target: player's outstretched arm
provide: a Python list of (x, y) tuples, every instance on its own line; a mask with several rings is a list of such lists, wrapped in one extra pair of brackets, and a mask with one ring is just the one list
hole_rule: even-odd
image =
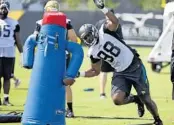
[(95, 4), (105, 15), (106, 16), (107, 16), (109, 20), (106, 25), (107, 28), (111, 31), (116, 31), (118, 27), (119, 23), (119, 22), (116, 16), (105, 7), (104, 0), (93, 0)]
[(84, 72), (79, 72), (79, 76), (84, 77), (94, 77), (99, 75), (100, 73), (100, 66), (101, 62), (99, 60), (99, 62), (92, 64), (91, 65), (91, 69), (88, 70)]

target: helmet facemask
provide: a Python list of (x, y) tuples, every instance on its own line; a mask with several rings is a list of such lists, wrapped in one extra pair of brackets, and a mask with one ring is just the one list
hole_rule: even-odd
[(86, 30), (85, 28), (83, 32), (82, 30), (82, 34), (80, 36), (81, 38), (87, 46), (90, 46), (88, 47), (95, 45), (97, 42), (99, 37), (98, 32), (98, 30), (94, 27), (96, 26), (91, 25), (87, 26), (89, 25), (85, 26)]

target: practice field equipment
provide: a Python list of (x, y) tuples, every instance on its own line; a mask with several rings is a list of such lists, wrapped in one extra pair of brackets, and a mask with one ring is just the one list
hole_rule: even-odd
[(85, 88), (84, 91), (89, 92), (94, 91), (94, 88)]
[[(63, 13), (53, 12), (44, 13), (41, 30), (38, 37), (38, 41), (34, 41), (31, 36), (26, 40), (24, 47), (24, 52), (23, 54), (24, 62), (23, 66), (26, 67), (32, 68), (32, 70), (27, 98), (22, 119), (22, 124), (25, 125), (65, 125), (65, 87), (63, 81), (66, 78), (70, 78), (74, 79), (76, 76), (82, 63), (84, 54), (82, 47), (78, 44), (74, 42), (68, 42), (66, 39), (67, 30), (66, 29), (66, 17)], [(66, 57), (65, 50), (73, 54), (67, 70), (66, 69)], [(34, 49), (37, 45), (37, 50), (34, 55)], [(35, 42), (36, 46), (32, 43)]]
[(6, 114), (0, 114), (0, 123), (20, 123), (21, 122), (22, 114), (23, 113), (18, 113), (14, 111), (15, 112), (11, 112)]
[[(161, 35), (153, 48), (148, 57), (148, 62), (153, 64), (159, 64), (161, 65), (156, 65), (157, 68), (162, 68), (159, 71), (164, 67), (170, 64), (171, 59), (172, 47), (172, 43), (174, 31), (174, 18), (173, 13), (174, 15), (174, 10), (173, 5), (174, 7), (174, 2), (170, 2), (166, 4), (164, 11), (163, 27), (163, 31)], [(166, 65), (162, 65), (162, 63), (167, 63)]]

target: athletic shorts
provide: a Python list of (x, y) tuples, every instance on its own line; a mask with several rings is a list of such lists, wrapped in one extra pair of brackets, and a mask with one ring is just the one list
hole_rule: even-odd
[(130, 66), (125, 70), (121, 72), (117, 72), (115, 71), (113, 75), (112, 82), (111, 95), (114, 95), (119, 90), (126, 92), (127, 95), (129, 95), (131, 90), (132, 86), (134, 87), (138, 95), (147, 94), (149, 94), (149, 84), (148, 79), (147, 77), (145, 68), (143, 64), (139, 58), (135, 56)]
[(114, 72), (115, 69), (108, 63), (106, 61), (102, 60), (101, 63), (101, 72), (106, 72), (106, 73), (110, 72)]
[(2, 57), (0, 57), (0, 77), (2, 77), (6, 80), (9, 80), (11, 78), (12, 70), (13, 70), (14, 58)]

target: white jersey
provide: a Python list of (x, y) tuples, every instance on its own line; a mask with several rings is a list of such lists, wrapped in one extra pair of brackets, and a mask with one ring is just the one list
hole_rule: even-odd
[(12, 19), (8, 17), (7, 18), (3, 20), (1, 18), (0, 21), (0, 30), (1, 28), (0, 35), (0, 57), (15, 57), (15, 45), (14, 30), (15, 30), (17, 25), (18, 25), (18, 22), (17, 21)]
[(15, 41), (14, 36), (14, 29), (15, 31), (17, 24), (18, 26), (18, 22), (17, 21), (12, 19), (8, 17), (7, 18), (3, 20), (1, 18), (0, 21), (0, 30), (1, 28), (0, 37), (0, 47), (10, 47), (14, 46)]
[(14, 46), (10, 46), (12, 47), (0, 47), (0, 57), (7, 57), (14, 58), (15, 56), (15, 51), (16, 47)]
[(110, 34), (106, 33), (104, 33), (103, 26), (105, 25), (102, 25), (99, 31), (99, 42), (97, 44), (90, 47), (88, 52), (88, 56), (93, 57), (95, 59), (101, 59), (106, 61), (107, 62), (118, 72), (124, 71), (127, 67), (128, 68), (130, 64), (131, 64), (134, 57), (134, 55), (133, 53), (128, 46), (127, 46), (122, 42), (114, 36)]

